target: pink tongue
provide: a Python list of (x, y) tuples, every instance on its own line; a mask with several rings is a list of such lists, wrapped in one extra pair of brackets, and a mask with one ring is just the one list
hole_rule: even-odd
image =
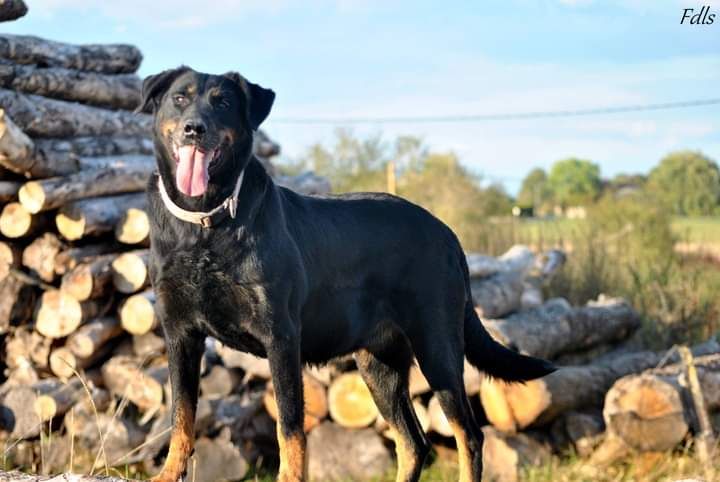
[(177, 148), (178, 162), (176, 172), (176, 184), (178, 188), (184, 195), (191, 196), (200, 196), (206, 191), (208, 182), (208, 167), (206, 163), (207, 154), (197, 149), (196, 146), (187, 145)]

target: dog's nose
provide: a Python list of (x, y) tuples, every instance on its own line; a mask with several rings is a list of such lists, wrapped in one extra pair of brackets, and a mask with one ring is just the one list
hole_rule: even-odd
[(199, 138), (203, 136), (206, 131), (206, 127), (202, 120), (198, 119), (190, 119), (185, 122), (184, 128), (184, 133), (186, 138)]

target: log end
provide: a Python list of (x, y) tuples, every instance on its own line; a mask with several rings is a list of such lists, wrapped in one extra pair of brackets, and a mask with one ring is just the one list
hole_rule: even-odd
[(113, 283), (115, 287), (119, 292), (127, 294), (134, 293), (143, 287), (147, 281), (147, 267), (141, 256), (134, 253), (124, 253), (116, 258), (112, 263), (113, 277)]
[(342, 375), (333, 381), (328, 391), (328, 400), (330, 416), (341, 426), (349, 428), (360, 428), (367, 427), (375, 421), (379, 413), (369, 390), (358, 372), (350, 372)]
[(148, 215), (144, 210), (135, 208), (128, 208), (116, 226), (115, 231), (115, 236), (118, 241), (125, 244), (137, 244), (142, 243), (149, 238), (150, 225)]
[(57, 228), (61, 235), (67, 239), (72, 241), (81, 239), (85, 233), (86, 224), (84, 216), (79, 213), (72, 212), (72, 210), (61, 210), (56, 216), (55, 220)]
[(30, 229), (32, 224), (32, 214), (24, 207), (19, 203), (9, 203), (4, 207), (0, 216), (0, 233), (9, 238), (17, 238), (26, 235)]
[(130, 333), (134, 335), (141, 335), (147, 333), (153, 329), (156, 323), (154, 312), (153, 303), (149, 298), (142, 293), (127, 298), (119, 310), (119, 314), (123, 328)]
[(42, 184), (36, 181), (29, 181), (22, 186), (18, 192), (18, 196), (20, 203), (26, 210), (33, 214), (40, 212), (44, 208), (46, 196)]
[(61, 338), (68, 335), (77, 329), (81, 322), (83, 317), (83, 312), (80, 303), (70, 295), (59, 290), (47, 290), (42, 296), (36, 318), (36, 330), (43, 335), (52, 338)]

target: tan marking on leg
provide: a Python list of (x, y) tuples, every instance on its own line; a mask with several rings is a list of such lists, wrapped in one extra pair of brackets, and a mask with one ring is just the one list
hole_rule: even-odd
[(396, 476), (396, 482), (403, 482), (410, 479), (415, 467), (419, 461), (405, 438), (401, 436), (399, 432), (395, 427), (391, 425), (392, 438), (395, 443), (395, 448), (398, 464), (398, 468)]
[(193, 410), (186, 404), (180, 404), (175, 414), (169, 450), (163, 469), (159, 474), (152, 478), (152, 482), (176, 482), (183, 474), (186, 468), (188, 459), (192, 451), (194, 440), (194, 417)]
[(449, 423), (453, 431), (457, 446), (459, 465), (459, 478), (460, 482), (471, 482), (480, 480), (480, 473), (476, 479), (473, 477), (472, 468), (472, 455), (468, 445), (467, 434), (461, 425), (455, 421), (450, 420)]
[(277, 425), (277, 433), (280, 456), (280, 466), (277, 480), (281, 482), (294, 482), (306, 480), (307, 467), (306, 446), (306, 441), (304, 433), (297, 434), (287, 437), (283, 435), (279, 422)]

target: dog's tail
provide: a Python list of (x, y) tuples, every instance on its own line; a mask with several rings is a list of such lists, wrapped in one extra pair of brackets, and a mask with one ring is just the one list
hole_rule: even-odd
[(469, 362), (480, 370), (491, 376), (510, 382), (522, 382), (542, 377), (555, 371), (556, 367), (548, 361), (524, 355), (507, 348), (493, 339), (483, 326), (473, 306), (471, 300), (466, 305), (464, 326), (465, 332), (465, 353)]
[(465, 354), (469, 362), (480, 370), (491, 376), (510, 382), (522, 382), (542, 377), (555, 371), (556, 367), (551, 363), (545, 360), (524, 355), (505, 347), (494, 339), (486, 330), (474, 308), (470, 286), (469, 271), (464, 253), (460, 250), (460, 262), (464, 275), (467, 294), (467, 300), (465, 308), (464, 321)]

